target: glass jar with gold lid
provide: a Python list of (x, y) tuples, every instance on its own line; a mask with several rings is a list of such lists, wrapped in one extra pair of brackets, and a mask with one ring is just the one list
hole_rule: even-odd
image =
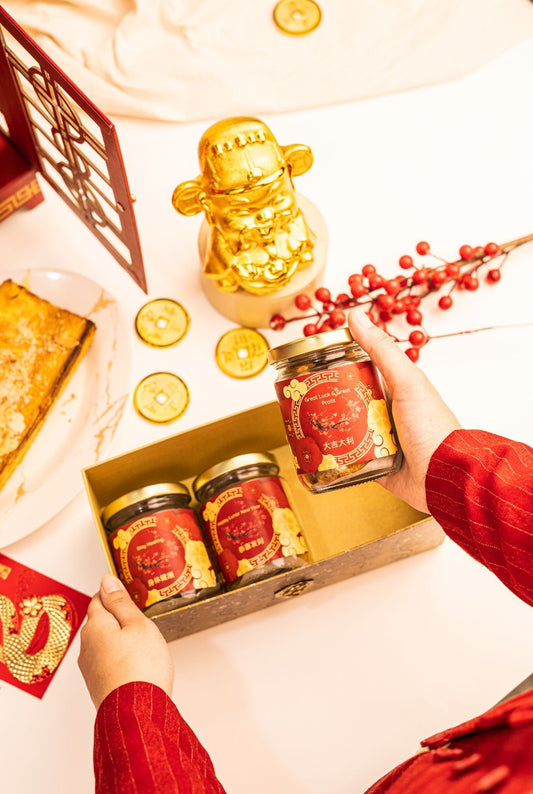
[(388, 400), (378, 374), (369, 357), (353, 339), (348, 328), (342, 328), (293, 341), (269, 350), (269, 362), (279, 371), (275, 386), (288, 441), (300, 481), (311, 491), (317, 493), (374, 479), (392, 473), (401, 465), (402, 456), (395, 433)]
[(299, 567), (306, 563), (307, 546), (297, 519), (286, 494), (276, 458), (268, 452), (256, 452), (239, 455), (217, 463), (198, 475), (191, 486), (202, 507), (201, 514), (208, 532), (223, 575), (229, 589), (233, 589), (287, 570)]
[(191, 496), (187, 487), (181, 482), (151, 484), (124, 494), (107, 505), (102, 512), (102, 520), (108, 536), (108, 542), (118, 575), (136, 604), (149, 616), (163, 613), (215, 594), (221, 590), (196, 514), (189, 506)]

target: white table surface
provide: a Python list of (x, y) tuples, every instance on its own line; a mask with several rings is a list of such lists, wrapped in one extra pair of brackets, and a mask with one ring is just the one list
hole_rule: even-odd
[[(208, 750), (228, 794), (287, 792), (294, 794), (356, 794), (417, 749), (418, 740), (486, 709), (533, 671), (533, 611), (448, 539), (439, 548), (172, 643), (170, 648), (176, 666), (175, 701)], [(440, 255), (453, 260), (461, 243), (504, 242), (533, 232), (533, 40), (457, 82), (368, 101), (265, 118), (282, 144), (302, 142), (311, 145), (316, 163), (295, 185), (322, 211), (331, 237), (325, 282), (334, 292), (344, 289), (347, 275), (371, 261), (387, 276), (398, 273), (397, 258), (425, 238)], [(136, 211), (151, 297), (174, 297), (183, 303), (193, 319), (187, 337), (172, 349), (156, 350), (143, 345), (130, 330), (134, 356), (131, 387), (151, 371), (170, 368), (186, 380), (192, 398), (186, 414), (170, 426), (158, 427), (138, 417), (130, 400), (110, 456), (274, 398), (272, 371), (244, 382), (222, 375), (214, 361), (215, 342), (233, 324), (212, 310), (200, 290), (197, 234), (201, 219), (179, 217), (169, 202), (175, 184), (197, 175), (196, 143), (209, 121), (183, 126), (115, 118), (132, 191), (138, 196)], [(78, 636), (41, 701), (0, 682), (2, 790), (13, 794), (88, 794), (93, 790), (92, 741), (94, 711), (77, 666)], [(420, 364), (467, 427), (479, 427), (532, 443), (532, 328), (494, 331), (434, 341), (422, 353)], [(46, 184), (46, 202), (32, 212), (20, 211), (0, 225), (0, 272), (22, 267), (51, 267), (85, 274), (117, 296), (130, 322), (147, 299)], [(80, 479), (79, 495), (47, 524), (1, 551), (17, 560), (91, 595), (106, 567)], [(533, 246), (525, 246), (509, 257), (501, 283), (458, 295), (452, 311), (425, 310), (426, 327), (435, 334), (533, 320)], [(294, 326), (281, 334), (265, 332), (272, 345), (294, 337)]]

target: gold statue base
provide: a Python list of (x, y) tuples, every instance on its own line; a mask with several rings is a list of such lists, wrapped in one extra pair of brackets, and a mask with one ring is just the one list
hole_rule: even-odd
[[(287, 286), (273, 293), (259, 296), (249, 293), (242, 289), (232, 292), (223, 292), (217, 286), (214, 280), (201, 273), (201, 282), (202, 288), (211, 305), (223, 316), (240, 325), (253, 328), (268, 328), (272, 316), (276, 314), (293, 314), (295, 297), (302, 292), (310, 293), (321, 284), (327, 258), (328, 236), (325, 221), (315, 205), (303, 196), (297, 193), (298, 206), (302, 211), (308, 226), (316, 236), (314, 251), (314, 261), (310, 266), (297, 272), (291, 279)], [(199, 231), (199, 250), (202, 264), (205, 260), (205, 253), (211, 228), (205, 219)]]

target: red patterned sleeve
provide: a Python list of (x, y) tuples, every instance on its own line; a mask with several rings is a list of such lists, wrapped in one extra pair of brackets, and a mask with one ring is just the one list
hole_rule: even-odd
[(145, 682), (132, 682), (115, 689), (101, 704), (96, 717), (94, 749), (95, 794), (213, 794), (225, 794), (222, 786), (217, 779), (210, 758), (169, 697), (158, 687)]
[(513, 592), (529, 604), (533, 606), (533, 449), (524, 444), (512, 441), (484, 431), (472, 430), (456, 430), (450, 434), (435, 452), (430, 463), (426, 479), (426, 492), (429, 509), (449, 537), (473, 557), (487, 567)]

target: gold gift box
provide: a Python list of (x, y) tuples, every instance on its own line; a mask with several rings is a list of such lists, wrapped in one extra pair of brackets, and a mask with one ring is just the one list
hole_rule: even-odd
[(125, 493), (155, 482), (181, 481), (190, 486), (196, 474), (221, 460), (247, 452), (270, 451), (277, 457), (289, 497), (301, 523), (310, 551), (310, 563), (305, 567), (281, 573), (273, 577), (187, 605), (152, 618), (169, 641), (267, 607), (307, 592), (432, 548), (440, 544), (445, 535), (433, 518), (412, 508), (374, 482), (366, 483), (317, 495), (309, 493), (297, 479), (277, 402), (270, 402), (133, 450), (87, 468), (82, 472), (86, 490), (110, 571), (117, 574), (101, 520), (102, 507)]

